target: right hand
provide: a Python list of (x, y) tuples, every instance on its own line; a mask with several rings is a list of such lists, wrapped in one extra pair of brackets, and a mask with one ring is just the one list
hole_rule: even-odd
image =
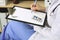
[(35, 11), (38, 10), (36, 11), (41, 11), (45, 12), (45, 7), (43, 7), (38, 4), (34, 5), (35, 4), (31, 4), (31, 10)]
[(36, 10), (40, 10), (40, 7), (37, 3), (36, 5), (32, 4), (31, 6), (31, 10), (36, 11)]

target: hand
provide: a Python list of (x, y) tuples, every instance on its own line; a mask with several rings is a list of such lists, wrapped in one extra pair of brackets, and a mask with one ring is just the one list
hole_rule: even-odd
[(41, 11), (45, 12), (45, 7), (43, 7), (38, 4), (34, 5), (33, 3), (31, 6), (31, 10), (35, 11), (38, 10), (36, 11)]
[(36, 10), (40, 10), (40, 7), (37, 3), (36, 5), (32, 4), (31, 6), (31, 10), (36, 11)]

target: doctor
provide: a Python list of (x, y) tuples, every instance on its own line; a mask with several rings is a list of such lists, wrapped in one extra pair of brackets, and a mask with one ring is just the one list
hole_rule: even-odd
[[(34, 30), (37, 31), (28, 39), (31, 40), (60, 40), (60, 0), (46, 0), (48, 1), (47, 4), (49, 3), (49, 6), (45, 6), (47, 7), (46, 12), (47, 10), (47, 20), (49, 27), (46, 25), (45, 24), (45, 28), (40, 27), (38, 26), (34, 26)], [(40, 10), (41, 5), (40, 7), (36, 5), (35, 7), (33, 6), (31, 6), (31, 9), (35, 11), (36, 10)], [(33, 3), (32, 5), (34, 5)]]

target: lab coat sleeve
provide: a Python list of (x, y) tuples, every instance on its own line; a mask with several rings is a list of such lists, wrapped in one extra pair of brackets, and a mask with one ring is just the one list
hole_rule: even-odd
[(60, 6), (58, 6), (58, 8), (54, 11), (56, 11), (55, 14), (56, 12), (56, 17), (53, 24), (52, 25), (51, 34), (52, 32), (52, 38), (56, 40), (59, 40), (60, 38)]
[(55, 35), (60, 37), (60, 6), (58, 6), (58, 8), (56, 10), (56, 18), (53, 24), (52, 23), (53, 28), (52, 26), (52, 31), (54, 34)]
[(59, 38), (60, 36), (60, 6), (58, 6), (55, 10), (54, 14), (56, 14), (55, 20), (54, 21), (52, 25), (50, 26), (52, 27), (50, 32), (45, 31), (44, 34), (45, 32), (45, 36), (50, 36), (51, 38), (51, 35), (56, 38)]
[(35, 26), (35, 28), (34, 28), (36, 32), (38, 32), (44, 36), (46, 37), (50, 37), (52, 36), (50, 35), (55, 36), (54, 34), (56, 34), (60, 36), (59, 33), (60, 35), (60, 5), (57, 9), (56, 7), (55, 13), (56, 11), (56, 17), (53, 24), (51, 26), (52, 28), (51, 29), (46, 27), (47, 28), (43, 28), (43, 29), (39, 27)]

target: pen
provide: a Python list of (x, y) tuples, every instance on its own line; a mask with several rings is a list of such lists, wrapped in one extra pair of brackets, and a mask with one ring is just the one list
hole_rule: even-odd
[[(33, 3), (32, 7), (36, 7), (37, 1), (38, 0), (34, 0), (34, 5)], [(32, 10), (31, 13), (33, 12)]]
[(37, 1), (38, 0), (34, 0), (34, 5), (36, 5)]
[(37, 0), (34, 0), (34, 4), (33, 7), (36, 7)]

